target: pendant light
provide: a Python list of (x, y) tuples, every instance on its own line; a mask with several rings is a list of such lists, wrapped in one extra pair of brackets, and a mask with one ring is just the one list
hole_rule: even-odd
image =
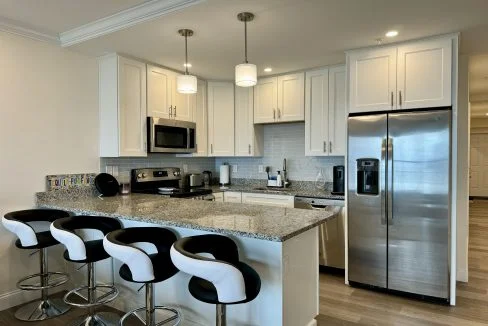
[(250, 87), (256, 85), (257, 81), (257, 69), (256, 65), (248, 63), (247, 56), (247, 22), (254, 20), (254, 14), (247, 12), (242, 12), (237, 15), (238, 21), (244, 22), (245, 30), (245, 62), (236, 66), (235, 69), (235, 82), (237, 86), (246, 87)]
[(188, 70), (188, 59), (187, 42), (187, 38), (193, 36), (193, 31), (189, 29), (180, 29), (178, 32), (180, 35), (185, 37), (185, 75), (177, 75), (177, 92), (185, 94), (193, 94), (197, 93), (197, 79), (194, 75), (189, 75)]

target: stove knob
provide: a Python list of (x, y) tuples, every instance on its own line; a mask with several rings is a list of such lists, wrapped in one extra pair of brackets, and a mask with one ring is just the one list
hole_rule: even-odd
[(176, 171), (174, 172), (173, 173), (174, 176), (179, 176), (180, 174), (180, 172)]
[(146, 178), (147, 176), (147, 174), (146, 173), (142, 173), (142, 178)]
[(137, 174), (137, 178), (142, 178), (142, 176), (143, 178), (142, 173), (138, 173), (140, 174)]

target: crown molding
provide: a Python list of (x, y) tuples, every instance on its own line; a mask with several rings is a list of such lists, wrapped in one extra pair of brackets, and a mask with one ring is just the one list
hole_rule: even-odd
[(25, 37), (36, 40), (50, 43), (58, 45), (60, 44), (59, 36), (55, 35), (38, 31), (26, 26), (22, 26), (22, 24), (16, 21), (10, 20), (1, 16), (0, 21), (0, 31)]
[(115, 32), (158, 17), (175, 11), (180, 10), (205, 1), (206, 0), (152, 0), (103, 18), (59, 34), (60, 43), (62, 47), (68, 47), (98, 37)]

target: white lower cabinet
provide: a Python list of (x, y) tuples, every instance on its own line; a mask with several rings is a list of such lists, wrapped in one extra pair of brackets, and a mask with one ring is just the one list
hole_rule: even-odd
[(214, 201), (219, 202), (224, 202), (224, 193), (222, 192), (213, 192), (213, 196), (215, 197)]
[(247, 193), (242, 193), (242, 203), (262, 205), (269, 206), (289, 208), (294, 208), (294, 196), (280, 195), (269, 194)]
[(228, 191), (230, 192), (224, 192), (224, 202), (239, 203), (243, 202), (242, 201), (242, 196), (241, 192), (232, 192)]

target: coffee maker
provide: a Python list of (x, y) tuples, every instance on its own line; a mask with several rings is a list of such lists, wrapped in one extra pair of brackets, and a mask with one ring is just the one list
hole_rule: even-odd
[(331, 194), (336, 195), (344, 195), (345, 189), (345, 167), (341, 165), (342, 166), (334, 166), (333, 169), (333, 188)]

